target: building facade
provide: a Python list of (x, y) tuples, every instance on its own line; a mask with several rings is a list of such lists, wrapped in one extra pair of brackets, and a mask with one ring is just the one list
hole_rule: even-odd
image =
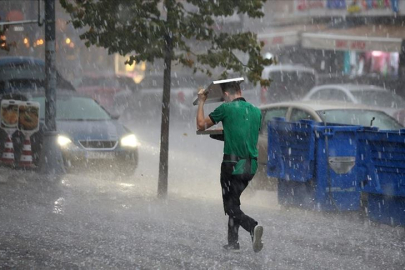
[(256, 27), (260, 24), (250, 25), (257, 31), (259, 39), (264, 43), (263, 51), (279, 58), (280, 62), (301, 64), (313, 67), (322, 75), (331, 78), (338, 78), (345, 77), (362, 79), (371, 81), (376, 78), (381, 81), (393, 81), (405, 76), (405, 0), (307, 0), (279, 1), (267, 1), (265, 10), (266, 16), (262, 20), (264, 28)]

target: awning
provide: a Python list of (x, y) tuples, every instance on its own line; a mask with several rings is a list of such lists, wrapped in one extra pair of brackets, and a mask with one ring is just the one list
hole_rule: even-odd
[(327, 50), (358, 51), (374, 51), (397, 52), (401, 52), (401, 48), (402, 40), (405, 39), (405, 27), (397, 26), (373, 25), (364, 25), (351, 28), (341, 29), (330, 29), (318, 32), (309, 32), (303, 33), (301, 43), (304, 48), (323, 49)]
[(300, 36), (302, 32), (313, 31), (319, 31), (325, 29), (327, 25), (295, 25), (293, 26), (279, 27), (267, 29), (267, 30), (258, 34), (258, 40), (263, 41), (265, 45), (263, 49), (266, 50), (276, 49), (280, 49), (286, 46), (294, 46), (300, 44)]

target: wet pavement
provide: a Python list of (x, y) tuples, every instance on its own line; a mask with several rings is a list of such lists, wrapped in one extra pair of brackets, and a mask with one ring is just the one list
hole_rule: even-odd
[(329, 214), (293, 209), (286, 210), (279, 207), (276, 193), (267, 191), (247, 192), (242, 199), (242, 209), (261, 223), (264, 228), (264, 249), (259, 253), (253, 253), (249, 234), (241, 229), (240, 234), (241, 253), (234, 253), (221, 250), (226, 240), (227, 219), (223, 211), (220, 198), (219, 169), (222, 148), (220, 143), (194, 135), (192, 126), (179, 126), (171, 131), (171, 143), (169, 163), (169, 196), (165, 199), (156, 198), (159, 153), (158, 142), (159, 134), (137, 129), (135, 123), (128, 123), (139, 135), (141, 142), (139, 167), (134, 176), (120, 179), (112, 172), (66, 174), (56, 179), (50, 179), (32, 172), (14, 171), (0, 167), (0, 269), (405, 269), (405, 238), (404, 229), (372, 224), (357, 214)]

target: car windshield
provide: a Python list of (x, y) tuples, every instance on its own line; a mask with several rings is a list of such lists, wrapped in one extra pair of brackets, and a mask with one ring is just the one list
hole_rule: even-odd
[(395, 130), (403, 128), (396, 120), (391, 117), (383, 112), (371, 110), (359, 110), (341, 109), (339, 110), (327, 110), (317, 111), (318, 115), (320, 116), (323, 121), (330, 123), (346, 124), (351, 125), (372, 126), (377, 127), (382, 130)]
[[(81, 121), (86, 120), (90, 121), (107, 120), (111, 119), (111, 116), (96, 102), (93, 99), (84, 97), (64, 96), (57, 98), (56, 105), (56, 120), (74, 120)], [(40, 103), (40, 118), (43, 119), (45, 118), (45, 97), (36, 97), (32, 100)]]
[(386, 107), (393, 108), (405, 108), (405, 101), (399, 96), (389, 91), (379, 91), (371, 90), (357, 91), (357, 90), (351, 92), (355, 98), (359, 101), (359, 103), (372, 106)]

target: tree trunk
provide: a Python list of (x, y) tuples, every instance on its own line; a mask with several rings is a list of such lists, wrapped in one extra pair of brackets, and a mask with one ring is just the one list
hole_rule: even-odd
[(56, 69), (55, 46), (55, 39), (56, 35), (55, 28), (55, 0), (45, 0), (45, 62), (46, 84), (45, 94), (46, 98), (45, 103), (45, 129), (40, 157), (39, 169), (40, 173), (50, 175), (57, 175), (64, 174), (65, 172), (61, 151), (57, 143), (56, 108)]
[[(158, 189), (158, 198), (164, 198), (167, 196), (168, 188), (168, 163), (169, 141), (170, 100), (171, 69), (172, 56), (173, 48), (173, 44), (172, 40), (171, 33), (167, 33), (165, 36), (166, 45), (165, 49), (164, 66), (163, 96), (162, 101), (161, 129), (160, 154), (159, 170)], [(167, 15), (167, 20), (169, 26), (170, 24), (170, 15), (171, 11), (170, 7), (171, 1), (166, 1)]]
[(46, 88), (45, 95), (46, 93), (45, 108), (45, 124), (47, 131), (56, 131), (56, 70), (55, 39), (56, 35), (55, 28), (55, 0), (45, 0), (45, 12), (46, 17), (45, 30), (45, 61), (46, 83)]

